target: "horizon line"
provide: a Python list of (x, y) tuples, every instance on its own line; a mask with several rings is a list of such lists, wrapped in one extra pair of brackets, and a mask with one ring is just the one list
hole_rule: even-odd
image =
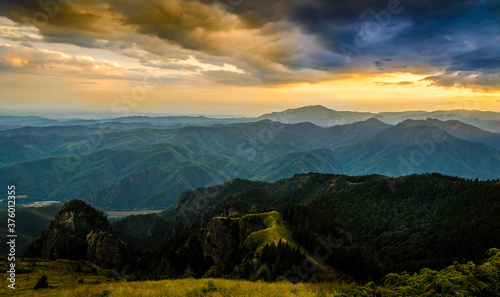
[[(336, 112), (366, 113), (376, 115), (391, 113), (393, 114), (402, 113), (423, 113), (446, 112), (468, 112), (491, 113), (500, 113), (500, 111), (471, 109), (448, 109), (426, 110), (413, 110), (391, 111), (382, 111), (378, 112), (370, 111), (348, 110), (338, 110), (327, 107), (323, 105), (304, 105), (304, 106), (281, 109), (277, 111), (273, 110), (259, 115), (249, 116), (244, 116), (225, 114), (199, 113), (165, 113), (150, 111), (131, 111), (126, 114), (110, 110), (76, 109), (46, 109), (12, 108), (0, 108), (0, 116), (31, 116), (46, 117), (51, 115), (42, 115), (45, 113), (53, 113), (53, 116), (61, 117), (63, 113), (80, 113), (88, 116), (92, 115), (111, 116), (115, 113), (116, 117), (109, 117), (105, 119), (108, 119), (143, 116), (148, 117), (204, 117), (218, 119), (249, 119), (258, 118), (265, 115), (270, 115), (274, 113), (279, 113), (312, 107), (316, 107), (328, 109), (329, 111)], [(66, 118), (71, 119), (75, 119), (77, 115), (67, 114)], [(5, 114), (10, 112), (21, 114)]]

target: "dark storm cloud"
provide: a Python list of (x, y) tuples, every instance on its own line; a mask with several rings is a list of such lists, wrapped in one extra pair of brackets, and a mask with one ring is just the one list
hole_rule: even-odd
[(484, 73), (495, 73), (499, 72), (500, 68), (500, 46), (497, 47), (492, 46), (484, 48), (459, 55), (453, 57), (451, 64), (449, 68), (447, 68), (447, 72), (466, 71), (480, 71)]
[[(290, 18), (305, 31), (320, 38), (326, 50), (344, 55), (353, 67), (371, 57), (378, 58), (374, 63), (379, 70), (394, 71), (402, 71), (416, 67), (435, 71), (436, 67), (447, 72), (466, 71), (461, 75), (453, 77), (447, 74), (445, 80), (441, 84), (448, 85), (461, 85), (466, 82), (462, 79), (471, 75), (471, 71), (479, 78), (489, 74), (499, 73), (500, 68), (500, 1), (474, 1), (470, 0), (438, 1), (357, 0), (340, 1), (315, 0), (301, 3), (293, 7)], [(487, 80), (487, 85), (493, 85), (499, 82), (491, 78)], [(383, 59), (396, 61), (384, 66)], [(439, 77), (433, 78), (434, 84), (440, 84)], [(327, 54), (323, 63), (328, 64)]]
[(246, 28), (260, 28), (269, 23), (270, 22), (277, 22), (283, 19), (290, 11), (290, 10), (296, 1), (292, 0), (276, 0), (272, 1), (266, 0), (216, 0), (218, 1), (210, 0), (201, 0), (201, 2), (210, 5), (216, 4), (218, 5), (227, 12), (237, 15)]
[(77, 28), (83, 31), (87, 30), (92, 31), (97, 31), (105, 29), (94, 27), (95, 23), (100, 17), (94, 13), (76, 10), (73, 6), (70, 1), (59, 1), (64, 4), (54, 1), (13, 0), (4, 0), (0, 7), (0, 14), (8, 17), (21, 24), (32, 23), (36, 24), (41, 31), (48, 25), (56, 27), (69, 28)]
[[(499, 22), (498, 5), (494, 5), (494, 1), (427, 1), (363, 0), (337, 1), (316, 0), (299, 5), (293, 8), (291, 15), (292, 20), (309, 33), (319, 36), (328, 49), (335, 52), (344, 53), (341, 47), (342, 43), (353, 46), (352, 53), (356, 55), (384, 54), (391, 58), (407, 53), (417, 53), (422, 60), (430, 60), (437, 56), (443, 56), (458, 50), (463, 47), (464, 37), (472, 38), (475, 46), (481, 46), (481, 42), (491, 40), (491, 33), (498, 32)], [(412, 57), (405, 57), (408, 61)], [(469, 34), (474, 36), (465, 36)]]

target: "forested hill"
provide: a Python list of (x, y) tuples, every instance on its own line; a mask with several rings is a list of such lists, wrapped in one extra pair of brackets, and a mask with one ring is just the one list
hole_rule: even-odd
[[(216, 215), (233, 215), (257, 211), (280, 210), (288, 204), (302, 204), (339, 222), (354, 235), (361, 238), (386, 257), (387, 265), (391, 271), (416, 271), (425, 267), (439, 269), (454, 261), (463, 261), (467, 259), (478, 261), (484, 260), (484, 252), (490, 248), (500, 246), (500, 181), (487, 181), (469, 180), (437, 174), (411, 175), (397, 178), (384, 177), (379, 175), (363, 176), (348, 176), (310, 173), (302, 174), (267, 185), (228, 195), (219, 203), (209, 205), (195, 217), (184, 212), (178, 212), (177, 224), (185, 223), (187, 218), (195, 224), (199, 224)], [(313, 217), (301, 217), (302, 228), (312, 228), (316, 224), (322, 224)], [(193, 202), (204, 201), (205, 197), (200, 193)], [(306, 233), (311, 230), (302, 230), (298, 232)]]

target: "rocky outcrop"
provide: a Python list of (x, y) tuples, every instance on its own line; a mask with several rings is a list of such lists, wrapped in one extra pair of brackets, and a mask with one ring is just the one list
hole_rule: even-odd
[[(159, 248), (155, 253), (152, 263), (154, 274), (161, 275), (167, 275), (176, 277), (185, 276), (185, 270), (189, 266), (190, 269), (194, 270), (196, 276), (202, 276), (209, 268), (213, 267), (220, 273), (219, 276), (233, 273), (235, 267), (241, 263), (246, 258), (253, 259), (258, 248), (261, 242), (256, 245), (246, 239), (254, 232), (268, 228), (264, 223), (264, 219), (269, 217), (269, 214), (250, 214), (239, 218), (215, 217), (203, 226), (190, 229), (171, 238), (164, 246)], [(182, 258), (184, 262), (178, 262)]]
[[(205, 258), (209, 258), (213, 261), (214, 265), (221, 266), (225, 263), (228, 263), (231, 258), (238, 253), (245, 243), (245, 239), (252, 233), (259, 230), (265, 229), (266, 227), (263, 223), (263, 219), (261, 215), (247, 215), (239, 219), (221, 218), (213, 218), (205, 227), (200, 230), (199, 236), (199, 240), (202, 244), (202, 250)], [(247, 247), (253, 251), (254, 247)]]
[(121, 269), (126, 263), (128, 254), (126, 245), (115, 235), (109, 223), (101, 211), (99, 211), (82, 201), (74, 199), (65, 204), (47, 229), (43, 232), (42, 237), (36, 240), (27, 251), (26, 256), (39, 257), (51, 260), (59, 259), (82, 260), (88, 260), (104, 268), (110, 268)]
[(121, 268), (127, 260), (128, 256), (126, 245), (113, 234), (105, 231), (92, 230), (86, 237), (87, 245), (87, 259), (92, 262), (106, 268)]
[(238, 251), (240, 243), (239, 227), (238, 220), (233, 220), (226, 218), (215, 218), (202, 229), (198, 235), (202, 246), (203, 256), (207, 259), (211, 259), (215, 266), (222, 266), (230, 261)]

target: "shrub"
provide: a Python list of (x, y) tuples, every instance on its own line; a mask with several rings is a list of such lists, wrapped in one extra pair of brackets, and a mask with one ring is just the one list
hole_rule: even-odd
[(49, 286), (48, 282), (47, 281), (47, 277), (46, 275), (42, 275), (34, 287), (34, 289), (39, 289), (48, 288)]
[(267, 282), (271, 281), (271, 272), (267, 263), (266, 263), (259, 267), (259, 269), (251, 276), (250, 280), (254, 281), (258, 280), (262, 280)]

